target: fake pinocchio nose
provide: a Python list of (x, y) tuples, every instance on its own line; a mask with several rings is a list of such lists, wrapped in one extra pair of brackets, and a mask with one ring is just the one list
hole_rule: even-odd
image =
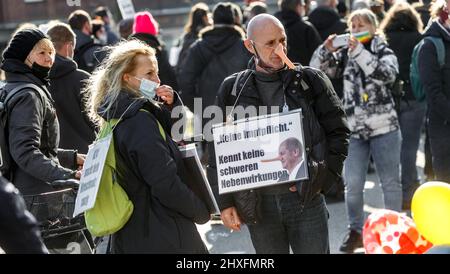
[(283, 46), (280, 42), (274, 52), (280, 57), (283, 61), (290, 69), (294, 69), (295, 67), (295, 65), (289, 59), (284, 52), (283, 47)]
[(276, 158), (269, 159), (265, 159), (261, 160), (262, 163), (273, 162), (277, 161), (281, 161), (281, 157), (274, 157)]

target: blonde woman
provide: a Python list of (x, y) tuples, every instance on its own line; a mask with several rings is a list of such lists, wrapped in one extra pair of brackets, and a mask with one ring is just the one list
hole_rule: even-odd
[(397, 58), (379, 33), (376, 15), (367, 9), (353, 11), (349, 16), (348, 23), (351, 34), (348, 44), (340, 48), (333, 47), (333, 40), (336, 35), (331, 35), (314, 53), (311, 64), (327, 73), (330, 79), (343, 75), (344, 79), (344, 105), (352, 134), (350, 139), (348, 156), (344, 164), (345, 192), (345, 197), (349, 222), (349, 230), (340, 249), (341, 251), (352, 253), (356, 247), (362, 247), (362, 238), (361, 234), (365, 218), (363, 209), (364, 203), (363, 195), (369, 158), (373, 157), (382, 188), (385, 207), (397, 211), (401, 211), (402, 199), (402, 190), (400, 182), (399, 173), (401, 139), (398, 120), (390, 87), (394, 82), (399, 71)]
[[(9, 174), (5, 174), (24, 195), (35, 195), (55, 190), (50, 183), (54, 181), (75, 178), (79, 179), (81, 174), (75, 170), (84, 162), (83, 157), (79, 155), (78, 159), (75, 151), (58, 150), (59, 134), (59, 126), (51, 96), (47, 89), (49, 72), (54, 62), (55, 50), (51, 41), (40, 30), (24, 28), (15, 33), (4, 52), (1, 67), (5, 72), (6, 79), (5, 94), (11, 94), (15, 90), (19, 90), (7, 101), (6, 108), (8, 116), (7, 125), (7, 134), (9, 149), (11, 156), (11, 168)], [(40, 220), (47, 217), (45, 212), (36, 217)], [(69, 167), (65, 169), (62, 165)], [(2, 101), (7, 97), (2, 97)]]
[[(91, 77), (88, 89), (92, 96), (91, 103), (91, 114), (96, 121), (102, 122), (113, 118), (122, 120), (113, 131), (119, 172), (118, 178), (134, 205), (134, 211), (128, 223), (112, 237), (112, 253), (208, 253), (196, 229), (195, 223), (206, 223), (210, 216), (205, 204), (183, 183), (184, 173), (181, 156), (176, 144), (170, 139), (170, 117), (165, 109), (173, 103), (173, 90), (167, 86), (159, 86), (158, 67), (154, 49), (137, 40), (123, 42), (112, 48), (110, 54), (99, 69)], [(160, 132), (158, 122), (165, 129), (166, 141)], [(155, 102), (155, 98), (160, 98), (165, 104)]]

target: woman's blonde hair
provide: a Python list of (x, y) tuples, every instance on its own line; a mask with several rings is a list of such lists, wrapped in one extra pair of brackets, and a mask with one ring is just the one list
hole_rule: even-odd
[(156, 58), (154, 49), (140, 41), (134, 39), (129, 41), (124, 41), (114, 46), (109, 48), (109, 54), (102, 63), (99, 68), (97, 68), (89, 79), (85, 91), (90, 95), (89, 106), (91, 119), (96, 123), (101, 125), (103, 121), (97, 112), (101, 105), (105, 107), (102, 113), (107, 113), (116, 101), (121, 91), (125, 91), (140, 96), (139, 92), (128, 87), (123, 81), (123, 74), (132, 72), (135, 69), (137, 56), (141, 55), (145, 55), (151, 58)]
[(41, 49), (52, 51), (54, 54), (56, 53), (54, 45), (48, 38), (43, 38), (45, 39), (42, 39), (35, 45), (30, 53), (36, 50)]
[(363, 9), (359, 9), (352, 12), (349, 16), (347, 22), (349, 29), (351, 29), (351, 27), (353, 19), (358, 18), (359, 18), (375, 27), (375, 29), (378, 29), (378, 20), (376, 16), (371, 10), (365, 8)]
[(435, 0), (431, 5), (430, 10), (430, 14), (431, 18), (435, 19), (439, 17), (441, 13), (445, 8), (447, 5), (446, 1), (444, 0)]

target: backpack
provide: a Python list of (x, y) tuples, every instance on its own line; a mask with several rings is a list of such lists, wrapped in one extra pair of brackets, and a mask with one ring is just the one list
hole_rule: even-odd
[(0, 88), (0, 173), (6, 178), (12, 181), (12, 172), (11, 168), (13, 164), (12, 158), (9, 151), (9, 147), (8, 140), (9, 138), (7, 130), (8, 124), (8, 112), (7, 105), (10, 100), (17, 94), (21, 91), (28, 88), (37, 91), (41, 97), (46, 95), (42, 94), (41, 88), (34, 84), (28, 83), (13, 83), (11, 84), (6, 84)]
[(420, 79), (419, 64), (418, 65), (419, 54), (422, 47), (426, 40), (428, 40), (432, 42), (436, 48), (437, 58), (441, 70), (445, 64), (445, 49), (443, 40), (440, 38), (428, 36), (423, 39), (414, 47), (410, 67), (410, 79), (412, 91), (414, 96), (418, 102), (424, 101), (426, 96), (422, 83)]
[[(95, 63), (87, 63), (85, 57), (85, 53), (90, 49), (94, 47), (102, 47), (102, 45), (94, 43), (93, 41), (92, 41), (88, 43), (75, 50), (73, 59), (77, 64), (79, 69), (92, 73), (96, 65)], [(94, 51), (94, 59), (96, 58), (95, 53)]]
[(393, 83), (388, 85), (388, 87), (391, 92), (394, 102), (394, 107), (398, 114), (401, 110), (401, 101), (403, 100), (409, 107), (409, 104), (405, 97), (404, 85), (404, 81), (401, 79), (399, 74), (397, 74), (394, 82)]
[[(99, 237), (112, 234), (120, 230), (127, 223), (133, 212), (134, 208), (133, 204), (127, 194), (118, 181), (116, 155), (113, 135), (111, 141), (107, 154), (95, 204), (93, 208), (85, 212), (85, 218), (86, 226), (92, 235)], [(122, 119), (112, 119), (105, 123), (100, 132), (97, 140), (112, 134), (114, 129)], [(166, 135), (161, 124), (156, 120), (159, 127), (160, 133), (166, 142)], [(148, 111), (141, 109), (141, 111)]]

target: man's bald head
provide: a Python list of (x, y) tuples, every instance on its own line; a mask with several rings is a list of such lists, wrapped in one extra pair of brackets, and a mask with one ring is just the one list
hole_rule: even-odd
[(251, 19), (248, 24), (247, 31), (247, 35), (248, 39), (253, 40), (262, 32), (267, 31), (267, 27), (269, 26), (273, 26), (281, 28), (284, 32), (284, 28), (282, 23), (275, 17), (269, 14), (259, 14)]

